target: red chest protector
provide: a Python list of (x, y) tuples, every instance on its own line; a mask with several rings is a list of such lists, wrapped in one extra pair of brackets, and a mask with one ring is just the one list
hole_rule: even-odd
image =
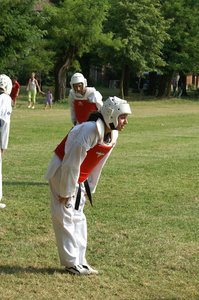
[[(112, 148), (112, 146), (102, 145), (98, 144), (94, 146), (94, 147), (87, 151), (87, 155), (82, 163), (80, 167), (80, 173), (78, 181), (79, 183), (83, 182), (87, 179), (94, 168), (100, 161)], [(58, 157), (62, 160), (63, 160), (64, 155), (65, 143), (67, 139), (68, 134), (56, 148), (54, 152), (55, 152)]]
[(98, 110), (96, 104), (97, 103), (91, 103), (87, 100), (82, 100), (74, 99), (74, 109), (77, 121), (80, 123), (87, 121), (89, 116), (91, 112), (96, 111)]
[(112, 146), (102, 145), (98, 144), (94, 146), (94, 147), (87, 151), (87, 155), (81, 165), (80, 170), (80, 174), (78, 182), (84, 182), (89, 176), (92, 171), (97, 165), (100, 161), (112, 148)]

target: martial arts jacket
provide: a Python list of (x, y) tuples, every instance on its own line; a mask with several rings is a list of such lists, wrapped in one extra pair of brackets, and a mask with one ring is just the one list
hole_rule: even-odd
[(12, 109), (12, 104), (11, 106), (12, 101), (10, 96), (4, 93), (1, 93), (0, 96), (0, 148), (3, 149), (7, 149), (8, 145), (10, 128), (10, 120)]
[[(65, 144), (65, 148), (63, 160), (61, 159), (55, 154), (54, 155), (48, 169), (45, 177), (48, 181), (51, 177), (56, 176), (56, 172), (58, 168), (61, 168), (61, 175), (59, 179), (59, 184), (60, 196), (68, 198), (69, 197), (75, 196), (76, 190), (79, 183), (80, 173), (81, 166), (87, 155), (87, 152), (98, 144), (103, 145), (104, 133), (104, 124), (102, 120), (98, 118), (97, 122), (85, 122), (81, 124), (75, 126), (69, 133)], [(114, 146), (115, 146), (118, 136), (118, 131), (112, 129), (111, 136), (111, 142), (106, 145), (111, 147), (111, 150), (106, 153), (93, 169), (88, 178), (88, 182), (90, 187), (91, 192), (94, 193), (101, 174), (102, 169), (107, 160), (111, 153)]]

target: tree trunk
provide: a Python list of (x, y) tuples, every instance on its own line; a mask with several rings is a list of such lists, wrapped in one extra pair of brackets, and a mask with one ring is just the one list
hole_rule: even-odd
[(157, 97), (168, 97), (170, 96), (171, 88), (171, 82), (173, 74), (173, 72), (169, 72), (168, 74), (159, 75), (158, 77), (157, 92)]
[(71, 65), (71, 63), (74, 58), (76, 52), (74, 50), (70, 52), (69, 53), (65, 59), (63, 64), (63, 60), (57, 62), (57, 63), (54, 70), (55, 83), (55, 87), (54, 100), (57, 101), (61, 100), (66, 98), (66, 72)]
[(130, 77), (130, 69), (128, 65), (126, 64), (124, 67), (124, 77), (123, 86), (124, 92), (124, 96), (128, 96), (129, 85)]
[(149, 75), (149, 83), (147, 91), (147, 95), (154, 96), (156, 95), (157, 87), (157, 72), (150, 72)]
[(178, 87), (182, 89), (181, 97), (182, 96), (187, 96), (186, 83), (187, 83), (186, 76), (184, 73), (180, 72), (180, 77), (179, 81), (181, 82), (181, 87)]
[(123, 100), (124, 98), (124, 91), (123, 87), (124, 79), (124, 67), (123, 67), (121, 75), (120, 84), (119, 88), (120, 87), (119, 95)]
[(169, 97), (171, 96), (171, 89), (172, 79), (175, 74), (175, 72), (174, 71), (170, 71), (167, 75), (166, 90), (166, 96)]

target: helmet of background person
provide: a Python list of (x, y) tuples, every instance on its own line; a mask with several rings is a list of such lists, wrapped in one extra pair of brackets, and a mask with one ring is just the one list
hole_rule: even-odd
[(74, 88), (73, 85), (76, 84), (81, 83), (83, 84), (83, 88), (84, 90), (87, 86), (87, 81), (85, 77), (84, 78), (83, 74), (79, 73), (75, 73), (71, 78), (70, 84), (72, 89), (73, 89), (74, 92)]
[(6, 94), (10, 95), (12, 88), (12, 80), (8, 76), (4, 74), (0, 74), (0, 89), (4, 91)]

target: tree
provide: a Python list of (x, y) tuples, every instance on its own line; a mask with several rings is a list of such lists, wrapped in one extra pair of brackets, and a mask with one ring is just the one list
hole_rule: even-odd
[(74, 62), (85, 53), (89, 52), (90, 48), (102, 38), (102, 25), (107, 13), (108, 5), (107, 0), (89, 0), (85, 1), (77, 0), (64, 0), (62, 1), (53, 1), (55, 5), (47, 5), (43, 13), (45, 17), (48, 16), (49, 20), (46, 29), (48, 28), (48, 40), (50, 49), (54, 51), (55, 55), (54, 67), (55, 89), (55, 100), (64, 99), (65, 97), (66, 75), (67, 72)]
[(30, 53), (34, 51), (41, 40), (43, 36), (44, 32), (36, 25), (39, 19), (38, 14), (34, 9), (35, 1), (29, 0), (5, 0), (1, 2), (1, 11), (0, 26), (1, 30), (0, 35), (0, 51), (1, 55), (0, 66), (1, 72), (9, 73), (11, 75), (17, 71), (20, 66), (20, 62), (30, 55)]
[(124, 83), (124, 79), (128, 80), (130, 72), (130, 68), (134, 68), (136, 70), (141, 72), (155, 69), (166, 64), (162, 58), (162, 53), (161, 51), (164, 43), (168, 36), (166, 32), (168, 25), (162, 16), (159, 1), (153, 0), (142, 0), (138, 1), (134, 0), (129, 1), (127, 0), (109, 0), (111, 6), (108, 17), (105, 24), (105, 32), (113, 32), (113, 37), (120, 40), (120, 46), (116, 49), (109, 52), (108, 58), (111, 64), (118, 67), (121, 71), (121, 78), (120, 82), (121, 96), (127, 95), (128, 87), (127, 83), (125, 92), (123, 91)]
[[(185, 75), (190, 72), (199, 73), (198, 53), (199, 45), (199, 2), (192, 0), (161, 0), (162, 8), (162, 12), (165, 18), (172, 21), (170, 26), (168, 30), (168, 34), (170, 35), (170, 39), (164, 46), (163, 50), (163, 54), (164, 60), (168, 63), (162, 69), (163, 76), (161, 78), (159, 89), (158, 96), (169, 96), (170, 92), (171, 80), (174, 72), (178, 72), (181, 73), (182, 80), (185, 81)], [(186, 91), (184, 89), (184, 94)]]

